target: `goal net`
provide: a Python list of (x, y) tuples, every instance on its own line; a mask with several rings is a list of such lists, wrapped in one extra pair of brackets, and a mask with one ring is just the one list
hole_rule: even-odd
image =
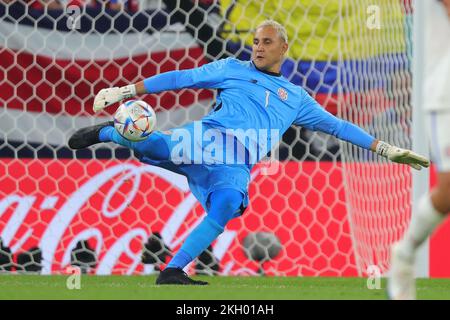
[[(175, 1), (85, 2), (81, 1), (5, 1), (0, 4), (0, 228), (0, 272), (64, 273), (69, 266), (78, 266), (84, 272), (92, 274), (149, 274), (163, 267), (205, 213), (188, 188), (185, 178), (159, 168), (140, 164), (129, 150), (108, 144), (74, 152), (67, 147), (68, 137), (78, 128), (111, 119), (114, 107), (94, 116), (92, 109), (94, 95), (102, 88), (127, 85), (166, 71), (192, 68), (228, 56), (250, 59), (252, 30), (266, 18), (277, 20), (287, 27), (290, 49), (281, 71), (291, 82), (304, 88), (331, 113), (357, 124), (378, 138), (402, 147), (410, 148), (411, 106), (411, 12), (409, 1), (324, 0), (256, 1), (231, 0)], [(411, 174), (407, 167), (388, 163), (371, 153), (323, 134), (292, 126), (284, 135), (277, 149), (276, 170), (267, 170), (268, 162), (255, 166), (249, 190), (250, 205), (243, 216), (230, 222), (225, 231), (187, 270), (191, 273), (234, 275), (356, 276), (365, 274), (369, 265), (377, 265), (383, 273), (388, 269), (389, 245), (403, 234), (410, 217)], [(156, 108), (159, 130), (166, 130), (199, 119), (210, 111), (216, 95), (212, 90), (183, 90), (139, 97)]]

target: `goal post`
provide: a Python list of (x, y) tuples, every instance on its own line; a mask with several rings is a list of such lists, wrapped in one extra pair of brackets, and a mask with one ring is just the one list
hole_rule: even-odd
[[(412, 123), (412, 147), (415, 152), (425, 155), (429, 154), (427, 131), (424, 119), (425, 119), (423, 90), (424, 84), (424, 70), (425, 60), (424, 55), (425, 43), (425, 12), (427, 9), (426, 2), (422, 1), (414, 0), (413, 35), (412, 72), (413, 77), (412, 90), (412, 106), (413, 110)], [(424, 172), (414, 172), (412, 179), (413, 184), (412, 203), (412, 215), (415, 212), (420, 198), (429, 191), (429, 171)], [(419, 249), (416, 258), (416, 277), (429, 277), (429, 239), (427, 239), (423, 245)]]

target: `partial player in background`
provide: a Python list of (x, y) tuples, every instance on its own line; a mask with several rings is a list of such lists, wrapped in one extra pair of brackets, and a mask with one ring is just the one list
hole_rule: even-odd
[(415, 258), (418, 247), (422, 244), (441, 222), (450, 210), (450, 0), (437, 1), (437, 0), (426, 1), (428, 6), (425, 21), (426, 28), (425, 33), (425, 71), (424, 106), (428, 113), (427, 117), (430, 145), (437, 171), (438, 183), (429, 194), (425, 194), (421, 199), (416, 212), (412, 214), (411, 223), (402, 240), (393, 246), (392, 251), (390, 277), (388, 285), (388, 294), (391, 299), (406, 299), (411, 300), (416, 298), (416, 293), (414, 273)]
[[(252, 61), (241, 61), (234, 58), (222, 59), (194, 69), (168, 72), (146, 79), (142, 82), (119, 88), (102, 89), (97, 95), (94, 102), (94, 111), (98, 112), (110, 105), (139, 94), (153, 93), (184, 88), (203, 88), (218, 89), (217, 101), (213, 110), (201, 120), (167, 132), (154, 131), (146, 140), (138, 142), (129, 141), (118, 134), (110, 122), (77, 130), (69, 140), (69, 146), (74, 149), (84, 148), (100, 142), (113, 142), (130, 148), (137, 152), (142, 162), (159, 166), (186, 176), (191, 190), (208, 214), (188, 236), (180, 249), (157, 279), (157, 284), (184, 284), (203, 285), (207, 282), (191, 280), (183, 270), (186, 266), (206, 249), (223, 231), (229, 220), (241, 216), (248, 205), (248, 188), (251, 168), (276, 146), (283, 134), (292, 124), (329, 134), (363, 148), (370, 150), (395, 162), (407, 164), (418, 170), (429, 165), (429, 160), (408, 150), (392, 146), (373, 137), (357, 126), (334, 116), (325, 110), (302, 88), (293, 84), (281, 75), (280, 68), (288, 48), (288, 40), (285, 28), (275, 21), (266, 21), (257, 27), (252, 45)], [(178, 135), (182, 131), (190, 133), (189, 148), (199, 148), (180, 163), (176, 163)], [(195, 132), (196, 126), (220, 135), (207, 145)], [(249, 131), (267, 133), (260, 137), (243, 136), (236, 133)], [(210, 158), (198, 164), (192, 157), (199, 153)], [(211, 159), (211, 145), (216, 149), (216, 157)], [(224, 159), (217, 159), (217, 154), (223, 154)], [(222, 134), (226, 146), (219, 141)], [(272, 130), (279, 132), (273, 139)], [(233, 150), (244, 150), (239, 154)], [(237, 155), (239, 161), (234, 162)]]

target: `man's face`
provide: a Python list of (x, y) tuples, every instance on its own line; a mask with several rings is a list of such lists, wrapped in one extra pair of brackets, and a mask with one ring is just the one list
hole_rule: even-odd
[(252, 50), (252, 60), (256, 66), (258, 68), (265, 71), (278, 72), (285, 53), (286, 53), (288, 46), (283, 40), (277, 33), (276, 29), (270, 26), (265, 26), (257, 29), (254, 36)]

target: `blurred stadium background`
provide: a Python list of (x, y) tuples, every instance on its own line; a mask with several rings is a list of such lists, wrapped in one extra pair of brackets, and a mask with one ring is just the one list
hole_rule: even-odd
[[(128, 150), (108, 145), (75, 152), (67, 148), (67, 138), (79, 127), (110, 119), (115, 108), (94, 116), (91, 107), (96, 92), (102, 88), (125, 85), (165, 71), (190, 68), (228, 56), (249, 59), (252, 29), (263, 20), (271, 18), (283, 23), (288, 31), (290, 49), (281, 71), (291, 82), (303, 87), (330, 112), (358, 124), (377, 137), (404, 147), (411, 148), (412, 110), (412, 4), (407, 0), (309, 0), (265, 1), (217, 0), (182, 1), (170, 0), (87, 1), (42, 0), (18, 1), (2, 0), (0, 7), (0, 273), (66, 274), (68, 266), (79, 266), (84, 273), (102, 275), (133, 275), (152, 274), (165, 265), (189, 232), (205, 213), (189, 191), (185, 179), (155, 167), (140, 165)], [(232, 221), (217, 241), (188, 268), (190, 274), (298, 276), (366, 276), (369, 265), (377, 265), (383, 275), (389, 268), (389, 246), (403, 234), (410, 218), (412, 197), (412, 178), (410, 169), (388, 163), (375, 156), (330, 137), (301, 128), (289, 128), (278, 148), (279, 171), (270, 175), (262, 175), (263, 164), (254, 169), (250, 189), (251, 204), (243, 217)], [(213, 104), (214, 92), (207, 90), (181, 90), (141, 97), (157, 110), (158, 130), (164, 130), (197, 119), (208, 112)], [(431, 238), (424, 277), (450, 277), (450, 256), (442, 256), (450, 244), (450, 226), (448, 222)], [(254, 254), (257, 246), (270, 255)]]

